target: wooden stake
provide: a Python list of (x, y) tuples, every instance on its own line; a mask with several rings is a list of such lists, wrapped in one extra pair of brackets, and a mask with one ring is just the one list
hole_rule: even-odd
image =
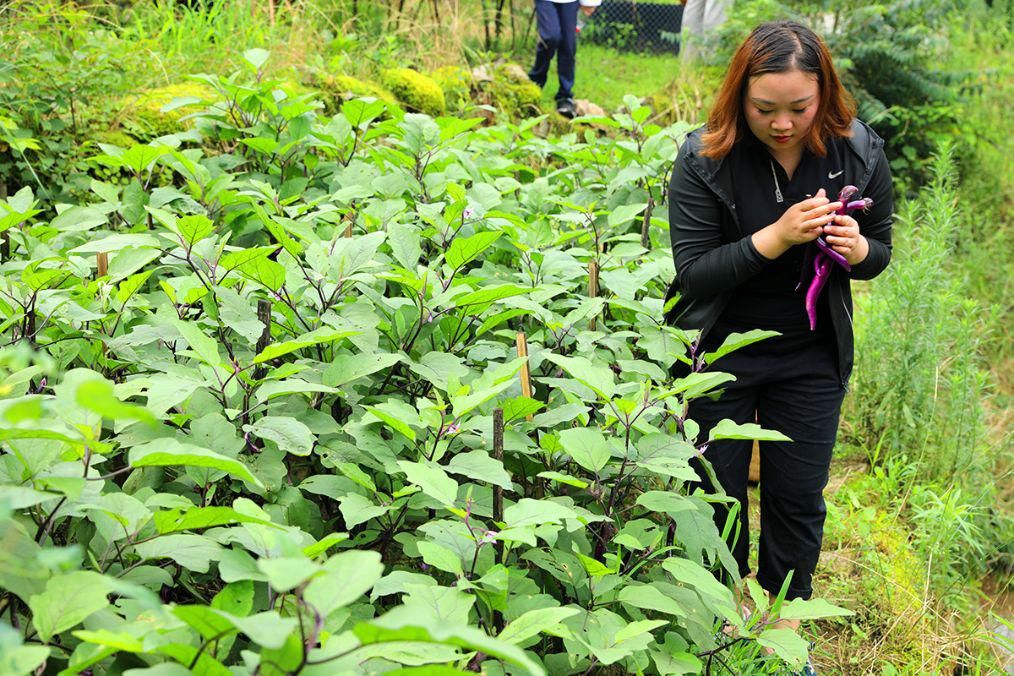
[[(589, 262), (589, 273), (588, 294), (589, 298), (594, 298), (598, 297), (599, 291), (599, 265), (598, 260), (594, 259)], [(597, 318), (593, 317), (589, 323), (589, 330), (596, 331)]]
[[(256, 351), (259, 355), (271, 342), (271, 319), (272, 301), (265, 299), (260, 299), (257, 304), (257, 315), (264, 327), (256, 345)], [(254, 372), (254, 377), (258, 379), (262, 378), (266, 372), (266, 367), (262, 365), (256, 368)]]
[[(502, 462), (504, 450), (503, 448), (504, 422), (504, 413), (502, 408), (496, 408), (493, 412), (493, 458)], [(493, 491), (493, 521), (498, 522), (503, 522), (503, 488), (500, 486), (494, 486)], [(496, 543), (499, 548), (503, 543)]]
[(641, 243), (643, 248), (648, 249), (650, 246), (650, 223), (654, 205), (653, 197), (649, 196), (646, 209), (643, 216), (641, 234)]
[(96, 276), (99, 278), (106, 276), (108, 271), (108, 254), (105, 252), (100, 252), (96, 254), (97, 272)]
[[(521, 388), (523, 396), (527, 398), (532, 398), (532, 391), (528, 359), (528, 351), (526, 334), (523, 332), (518, 332), (516, 338), (518, 357), (525, 357), (525, 361), (522, 365), (520, 373)], [(525, 417), (530, 422), (533, 418), (533, 414), (529, 414)]]
[[(751, 460), (749, 469), (748, 480), (753, 483), (758, 483), (760, 480), (760, 450), (758, 441), (754, 440), (752, 447)], [(755, 422), (759, 424), (759, 417), (755, 411)]]
[[(502, 462), (504, 453), (503, 445), (504, 423), (504, 413), (502, 408), (496, 408), (493, 412), (493, 459)], [(492, 521), (496, 524), (503, 523), (503, 487), (494, 485), (493, 490)], [(504, 626), (502, 613), (494, 611), (494, 624), (499, 632)], [(497, 560), (501, 560), (503, 555), (503, 544), (502, 540), (495, 540), (494, 545)], [(496, 528), (501, 528), (497, 524)]]

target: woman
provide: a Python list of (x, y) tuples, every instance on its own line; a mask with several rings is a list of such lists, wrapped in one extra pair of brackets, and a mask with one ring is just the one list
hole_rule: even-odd
[[(777, 594), (791, 572), (787, 598), (808, 598), (821, 545), (825, 508), (822, 492), (827, 480), (840, 409), (853, 363), (851, 279), (871, 279), (886, 268), (891, 255), (892, 182), (881, 139), (866, 125), (854, 118), (855, 106), (836, 74), (826, 45), (812, 31), (797, 23), (781, 21), (759, 25), (736, 52), (705, 128), (692, 132), (678, 154), (669, 193), (670, 232), (677, 275), (666, 300), (680, 295), (666, 319), (682, 328), (702, 331), (700, 350), (714, 350), (731, 333), (765, 328), (781, 333), (723, 357), (714, 368), (736, 375), (718, 400), (694, 400), (689, 417), (701, 425), (700, 439), (707, 439), (709, 428), (725, 417), (739, 423), (755, 422), (786, 435), (792, 442), (761, 442), (761, 526), (757, 582), (771, 594)], [(738, 537), (730, 544), (742, 576), (748, 575), (747, 481), (752, 442), (731, 440), (711, 443), (704, 452), (726, 493), (740, 501)], [(804, 304), (818, 236), (849, 263), (850, 272), (835, 264), (817, 303), (814, 330)], [(874, 201), (867, 212), (836, 216), (838, 193), (849, 184)], [(728, 510), (716, 509), (716, 522), (724, 526)]]

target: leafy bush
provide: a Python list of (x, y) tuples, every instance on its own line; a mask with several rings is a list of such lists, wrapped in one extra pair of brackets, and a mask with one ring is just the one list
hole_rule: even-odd
[[(219, 96), (190, 129), (157, 143), (108, 148), (97, 160), (127, 176), (126, 187), (94, 181), (89, 202), (50, 211), (26, 188), (0, 204), (11, 256), (4, 258), (0, 307), (7, 346), (0, 351), (0, 578), (15, 626), (0, 634), (17, 667), (120, 672), (168, 661), (201, 673), (330, 674), (442, 663), (500, 673), (578, 673), (612, 665), (621, 671), (695, 672), (734, 648), (770, 646), (792, 664), (801, 664), (807, 643), (768, 624), (776, 616), (807, 618), (847, 613), (820, 601), (792, 601), (745, 622), (712, 570), (736, 570), (711, 517), (713, 496), (688, 495), (689, 461), (706, 441), (686, 415), (688, 400), (714, 394), (729, 377), (708, 367), (718, 355), (695, 354), (696, 336), (660, 324), (662, 292), (672, 273), (663, 220), (651, 216), (636, 177), (665, 175), (685, 128), (643, 125), (649, 111), (637, 106), (613, 120), (620, 136), (559, 141), (536, 138), (527, 127), (408, 114), (378, 101), (351, 100), (329, 118), (312, 98), (285, 92), (263, 75), (266, 52), (248, 52), (248, 76), (201, 77)], [(762, 429), (723, 423), (710, 438), (767, 436)], [(721, 617), (738, 626), (743, 638), (718, 645), (714, 631)], [(668, 368), (694, 354), (692, 375), (671, 382)], [(764, 337), (756, 332), (729, 338), (723, 352)], [(589, 264), (600, 269), (601, 287), (588, 293)], [(172, 171), (173, 185), (153, 187), (157, 171)]]

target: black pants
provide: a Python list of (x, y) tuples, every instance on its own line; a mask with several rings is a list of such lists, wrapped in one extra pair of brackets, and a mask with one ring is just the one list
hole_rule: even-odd
[[(809, 598), (812, 592), (811, 579), (820, 553), (826, 509), (823, 497), (844, 394), (838, 373), (834, 336), (801, 332), (768, 339), (718, 359), (709, 369), (732, 373), (738, 379), (728, 384), (719, 400), (699, 399), (691, 402), (689, 417), (701, 426), (700, 439), (707, 439), (710, 429), (724, 417), (739, 423), (753, 422), (757, 414), (761, 427), (776, 430), (791, 438), (793, 442), (760, 442), (761, 473), (760, 486), (760, 538), (757, 580), (765, 590), (777, 594), (788, 574), (793, 571), (787, 598)], [(748, 553), (749, 540), (747, 484), (753, 441), (723, 440), (711, 443), (704, 452), (726, 493), (740, 502), (739, 534), (730, 530), (730, 546), (743, 576), (749, 574)], [(716, 504), (715, 519), (721, 533), (730, 510)], [(726, 332), (717, 330), (705, 339), (704, 349), (714, 348)], [(703, 488), (710, 490), (710, 483), (698, 466)]]
[(577, 39), (576, 30), (579, 2), (555, 3), (548, 0), (535, 0), (538, 34), (538, 42), (535, 63), (529, 74), (530, 79), (541, 87), (546, 83), (552, 58), (556, 53), (559, 88), (555, 97), (558, 102), (573, 99)]

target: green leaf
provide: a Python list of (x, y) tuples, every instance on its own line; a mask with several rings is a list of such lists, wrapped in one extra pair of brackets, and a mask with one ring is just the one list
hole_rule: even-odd
[(569, 428), (559, 433), (560, 444), (564, 451), (580, 466), (596, 474), (600, 472), (607, 464), (611, 456), (609, 443), (601, 431), (596, 428)]
[(324, 384), (334, 387), (338, 387), (381, 370), (388, 368), (402, 359), (399, 355), (391, 353), (373, 353), (375, 354), (338, 355), (324, 371), (322, 378)]
[(290, 591), (315, 575), (320, 571), (320, 565), (305, 557), (278, 557), (272, 558), (262, 557), (257, 562), (258, 568), (265, 574), (270, 585), (278, 592), (284, 593)]
[(500, 238), (502, 232), (481, 232), (469, 237), (464, 238), (458, 237), (453, 240), (445, 255), (445, 262), (453, 269), (458, 269), (474, 260)]
[(395, 399), (376, 406), (364, 406), (365, 410), (375, 417), (406, 437), (413, 442), (417, 441), (415, 432), (405, 420), (422, 425), (417, 411), (407, 403)]
[(258, 283), (272, 291), (276, 292), (285, 284), (286, 271), (283, 265), (266, 257), (257, 257), (239, 265), (237, 269), (242, 275)]
[(354, 492), (339, 498), (339, 507), (344, 519), (345, 526), (349, 529), (385, 514), (390, 510), (390, 506), (378, 506), (367, 498)]
[(138, 420), (157, 427), (158, 422), (155, 416), (147, 409), (136, 405), (122, 402), (115, 396), (113, 384), (103, 379), (91, 379), (79, 384), (75, 393), (75, 402), (86, 409), (96, 413), (109, 420)]
[(261, 258), (265, 258), (279, 248), (277, 244), (268, 246), (255, 247), (226, 253), (219, 260), (218, 267), (227, 271), (241, 268), (245, 265), (249, 265), (254, 261)]
[(227, 584), (215, 595), (211, 602), (211, 608), (224, 611), (235, 616), (247, 616), (253, 608), (255, 589), (254, 583), (248, 579)]
[(464, 573), (462, 560), (456, 553), (434, 542), (426, 541), (421, 541), (416, 545), (425, 563), (438, 569), (461, 577)]
[(649, 610), (686, 618), (686, 611), (674, 600), (655, 587), (649, 584), (625, 585), (616, 597), (619, 601), (630, 606), (644, 610)]
[(253, 359), (253, 363), (257, 364), (265, 362), (306, 347), (331, 342), (362, 333), (356, 330), (336, 330), (326, 327), (322, 327), (303, 335), (296, 339), (269, 345)]
[(200, 573), (207, 573), (210, 567), (210, 561), (219, 559), (222, 549), (218, 543), (206, 537), (192, 534), (169, 534), (137, 545), (133, 548), (145, 560), (152, 559), (167, 558), (171, 559), (186, 569)]
[(405, 473), (409, 482), (418, 486), (427, 495), (450, 508), (454, 507), (459, 485), (445, 473), (443, 469), (434, 464), (426, 464), (418, 462), (398, 461), (398, 465)]
[(696, 509), (695, 503), (689, 497), (670, 491), (648, 491), (638, 496), (636, 504), (654, 512), (665, 513), (671, 515), (685, 511), (690, 511)]
[(445, 468), (447, 472), (463, 475), (475, 480), (484, 482), (503, 487), (507, 490), (514, 490), (509, 473), (505, 470), (502, 462), (491, 457), (487, 451), (477, 450), (456, 454)]
[(353, 550), (335, 554), (322, 565), (322, 572), (307, 585), (304, 594), (305, 600), (325, 616), (360, 599), (380, 579), (384, 572), (384, 567), (379, 552), (369, 551)]
[(537, 477), (577, 487), (578, 488), (586, 488), (589, 484), (587, 482), (570, 475), (561, 473), (554, 471), (545, 471), (537, 474)]
[(560, 366), (573, 378), (591, 389), (603, 399), (611, 399), (615, 392), (615, 385), (613, 372), (605, 365), (594, 364), (588, 359), (581, 357), (567, 357), (549, 353), (545, 355), (546, 359)]
[(760, 645), (772, 650), (793, 668), (800, 668), (804, 666), (807, 658), (808, 648), (807, 641), (793, 630), (785, 628), (786, 629), (766, 629), (758, 636), (757, 641)]
[(576, 518), (577, 514), (572, 509), (560, 504), (546, 499), (538, 500), (527, 498), (523, 498), (517, 502), (507, 507), (504, 512), (504, 519), (508, 526), (513, 528), (551, 523), (559, 523), (562, 519)]
[(808, 620), (838, 617), (851, 616), (855, 614), (852, 610), (836, 606), (823, 599), (814, 599), (806, 600), (798, 598), (783, 603), (778, 614), (780, 619), (797, 620)]
[(269, 521), (241, 513), (229, 507), (214, 506), (208, 507), (194, 507), (184, 509), (178, 508), (157, 512), (152, 516), (157, 531), (162, 534), (188, 530), (197, 530), (217, 526), (240, 523), (257, 523), (281, 529), (281, 527)]
[(707, 364), (711, 364), (722, 357), (734, 351), (746, 346), (768, 338), (782, 335), (778, 332), (774, 331), (754, 329), (743, 333), (730, 333), (720, 346), (715, 350), (704, 355), (704, 359)]
[(196, 214), (184, 216), (179, 218), (176, 225), (177, 230), (189, 249), (202, 240), (214, 233), (214, 225), (212, 221), (203, 215)]
[(270, 56), (270, 54), (267, 50), (260, 48), (254, 48), (243, 52), (243, 59), (256, 71), (260, 70), (266, 63)]
[(50, 578), (47, 583), (43, 592), (30, 598), (28, 604), (32, 612), (32, 622), (43, 641), (47, 642), (53, 637), (80, 623), (92, 614), (107, 607), (109, 603), (107, 595), (111, 590), (106, 577), (91, 571), (76, 571)]
[(777, 431), (762, 429), (759, 424), (752, 423), (738, 424), (729, 419), (723, 419), (712, 428), (709, 435), (709, 440), (732, 439), (770, 441), (792, 441), (789, 437)]
[(316, 441), (315, 435), (305, 424), (291, 417), (270, 415), (259, 418), (251, 425), (244, 426), (244, 430), (249, 432), (262, 439), (269, 440), (278, 445), (279, 449), (293, 455), (302, 456), (309, 456)]
[(497, 637), (500, 640), (516, 644), (520, 644), (537, 635), (560, 624), (565, 619), (581, 613), (580, 609), (569, 607), (555, 607), (551, 608), (540, 608), (528, 611), (509, 623)]
[(216, 367), (220, 365), (221, 361), (218, 350), (218, 342), (210, 336), (206, 335), (196, 323), (180, 321), (176, 320), (174, 324), (197, 358), (201, 361), (211, 366)]
[(641, 213), (647, 208), (647, 203), (641, 203), (639, 204), (626, 204), (618, 206), (611, 211), (608, 216), (608, 224), (610, 228), (616, 228), (627, 225), (633, 219)]
[(530, 659), (521, 649), (507, 642), (491, 638), (478, 629), (472, 627), (448, 625), (431, 625), (427, 628), (405, 625), (394, 628), (381, 626), (383, 619), (370, 623), (360, 623), (353, 628), (354, 633), (364, 645), (400, 641), (437, 642), (483, 652), (488, 655), (511, 663), (519, 667), (530, 676), (545, 676), (545, 670), (538, 664)]
[(521, 418), (536, 414), (546, 406), (538, 400), (526, 397), (518, 397), (503, 402), (504, 422), (508, 423)]
[(185, 444), (171, 438), (163, 438), (133, 447), (129, 454), (129, 464), (133, 467), (164, 466), (185, 466), (204, 467), (223, 471), (263, 489), (264, 485), (238, 460), (217, 454), (212, 451), (189, 444)]
[(670, 557), (663, 562), (662, 567), (672, 575), (678, 581), (693, 588), (703, 597), (709, 597), (720, 604), (726, 609), (733, 609), (735, 605), (733, 596), (731, 591), (717, 580), (711, 572), (698, 564), (687, 559), (676, 557)]

